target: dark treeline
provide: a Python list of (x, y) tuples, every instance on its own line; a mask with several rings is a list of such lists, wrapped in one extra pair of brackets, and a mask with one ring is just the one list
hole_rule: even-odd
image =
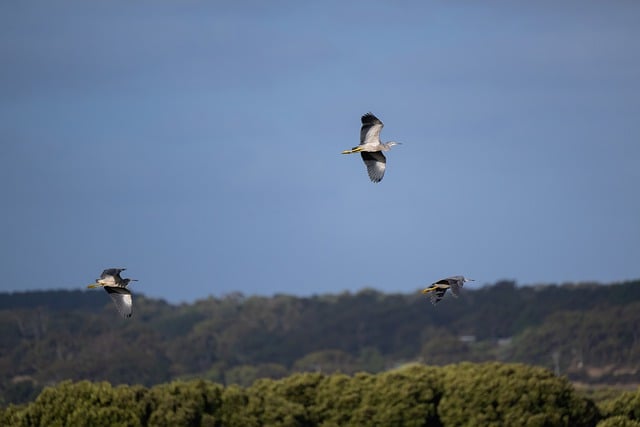
[(386, 294), (368, 289), (355, 293), (301, 297), (282, 295), (261, 297), (236, 294), (179, 305), (136, 295), (134, 318), (121, 319), (104, 293), (77, 291), (52, 291), (0, 294), (0, 398), (2, 403), (30, 401), (47, 385), (70, 379), (150, 386), (176, 379), (200, 378), (223, 384), (251, 385), (258, 377), (281, 378), (296, 372), (346, 373), (381, 372), (412, 360), (436, 366), (464, 361), (480, 362), (489, 361), (517, 362), (540, 365), (574, 380), (591, 383), (639, 383), (640, 375), (640, 281), (608, 285), (589, 284), (554, 286), (519, 287), (510, 281), (474, 290), (466, 288), (459, 299), (448, 297), (435, 307), (420, 293)]
[(280, 426), (284, 427), (305, 426), (335, 427), (340, 426), (476, 426), (493, 425), (516, 426), (629, 426), (640, 427), (640, 391), (628, 392), (597, 406), (590, 400), (577, 394), (566, 378), (558, 377), (546, 369), (526, 365), (491, 362), (482, 364), (466, 363), (437, 367), (414, 364), (379, 374), (360, 373), (350, 376), (342, 374), (298, 373), (280, 380), (261, 379), (248, 387), (226, 386), (203, 380), (177, 381), (148, 388), (138, 385), (113, 387), (110, 383), (68, 382), (45, 388), (34, 402), (20, 406), (12, 406), (0, 411), (0, 426), (110, 426), (117, 425), (140, 426)]

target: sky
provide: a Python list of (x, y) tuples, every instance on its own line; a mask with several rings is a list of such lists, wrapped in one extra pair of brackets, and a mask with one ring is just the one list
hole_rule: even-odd
[[(1, 2), (0, 7), (0, 264), (3, 274), (0, 290), (83, 289), (107, 267), (126, 267), (133, 291), (175, 303), (232, 293), (312, 295), (373, 288), (386, 292), (409, 293), (448, 275), (464, 274), (480, 286), (508, 278), (524, 285), (592, 281), (607, 283), (640, 278), (640, 3), (631, 1), (601, 2), (289, 1), (117, 1)], [(381, 184), (370, 183), (360, 156), (339, 154), (359, 143), (360, 116), (370, 110), (386, 124), (380, 138), (402, 142), (387, 154), (387, 172)]]

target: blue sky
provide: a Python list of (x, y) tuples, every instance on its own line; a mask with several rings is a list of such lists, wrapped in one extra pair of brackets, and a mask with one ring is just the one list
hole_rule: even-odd
[[(388, 292), (410, 292), (449, 274), (465, 274), (481, 285), (507, 278), (525, 284), (589, 281), (612, 282), (640, 277), (640, 5), (636, 2), (331, 2), (157, 2), (39, 2), (3, 2), (0, 7), (0, 189), (4, 198), (0, 210), (0, 262), (4, 276), (0, 291), (85, 287), (106, 267), (127, 267), (135, 291), (176, 302), (239, 291), (249, 294), (285, 293), (306, 295), (372, 287)], [(381, 184), (370, 183), (360, 156), (342, 156), (340, 151), (358, 144), (360, 116), (370, 110), (386, 123), (381, 139), (404, 142), (388, 154), (387, 172)]]

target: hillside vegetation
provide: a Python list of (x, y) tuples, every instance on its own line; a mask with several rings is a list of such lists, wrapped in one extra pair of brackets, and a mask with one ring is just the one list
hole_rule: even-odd
[(382, 372), (412, 361), (438, 366), (465, 361), (477, 362), (496, 361), (535, 364), (584, 383), (640, 384), (640, 281), (619, 284), (519, 287), (508, 281), (475, 290), (466, 288), (458, 300), (449, 296), (435, 307), (418, 292), (407, 294), (386, 294), (368, 289), (355, 293), (301, 297), (282, 295), (261, 297), (236, 294), (178, 305), (136, 295), (134, 318), (121, 319), (104, 293), (77, 291), (55, 291), (0, 294), (0, 395), (3, 403), (31, 401), (44, 386), (67, 380), (107, 381), (113, 384), (139, 384), (147, 387), (177, 379), (199, 378), (224, 385), (250, 386), (257, 378), (281, 378), (297, 372), (335, 373)]

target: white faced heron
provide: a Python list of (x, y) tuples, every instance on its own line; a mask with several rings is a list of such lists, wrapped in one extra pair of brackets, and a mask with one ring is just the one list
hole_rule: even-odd
[(459, 275), (457, 276), (452, 276), (435, 282), (430, 286), (421, 292), (425, 294), (430, 294), (431, 301), (434, 305), (438, 302), (443, 299), (448, 289), (451, 289), (454, 297), (458, 297), (465, 282), (474, 281), (474, 279), (469, 279)]
[(384, 175), (386, 167), (386, 159), (382, 151), (389, 151), (393, 146), (401, 144), (393, 141), (386, 143), (381, 143), (379, 136), (384, 125), (378, 118), (371, 113), (367, 113), (361, 117), (362, 125), (360, 135), (360, 145), (349, 150), (342, 151), (342, 154), (350, 154), (360, 152), (367, 169), (368, 174), (372, 182), (376, 183), (381, 181)]
[(112, 299), (118, 311), (123, 317), (128, 318), (132, 316), (132, 297), (131, 292), (126, 288), (130, 281), (138, 281), (135, 279), (123, 278), (119, 275), (126, 268), (110, 268), (104, 270), (101, 275), (100, 278), (96, 279), (96, 283), (89, 285), (88, 288), (94, 288), (103, 287)]

